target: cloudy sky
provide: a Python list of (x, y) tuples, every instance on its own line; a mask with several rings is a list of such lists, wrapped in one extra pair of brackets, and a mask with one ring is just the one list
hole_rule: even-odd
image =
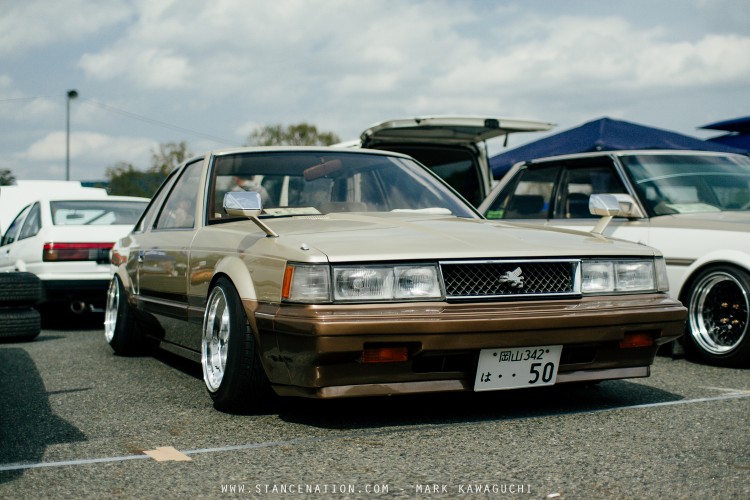
[[(450, 114), (533, 119), (554, 122), (558, 132), (606, 115), (704, 138), (717, 134), (696, 129), (714, 121), (750, 115), (750, 0), (630, 0), (623, 2), (592, 0), (312, 0), (64, 0), (0, 0), (0, 169), (10, 169), (18, 179), (65, 179), (66, 91), (76, 88), (80, 97), (70, 101), (70, 177), (74, 180), (104, 179), (106, 168), (123, 161), (145, 169), (159, 143), (186, 141), (192, 152), (245, 144), (251, 131), (263, 125), (308, 122), (350, 140), (374, 122), (401, 117)], [(528, 134), (511, 137), (510, 148), (547, 135)], [(500, 152), (502, 145), (490, 143), (491, 152)]]

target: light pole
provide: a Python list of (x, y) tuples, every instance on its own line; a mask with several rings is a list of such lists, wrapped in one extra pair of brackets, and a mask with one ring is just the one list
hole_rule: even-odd
[(66, 181), (70, 181), (70, 101), (78, 97), (78, 92), (73, 89), (67, 91), (66, 110), (66, 177)]

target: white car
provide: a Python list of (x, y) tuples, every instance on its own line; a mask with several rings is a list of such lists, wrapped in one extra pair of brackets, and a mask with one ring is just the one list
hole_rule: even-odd
[(681, 342), (688, 354), (702, 361), (723, 366), (747, 366), (750, 361), (750, 158), (743, 155), (690, 151), (659, 151), (647, 150), (586, 153), (531, 160), (515, 165), (479, 207), (479, 211), (489, 219), (500, 219), (587, 231), (597, 222), (590, 212), (589, 199), (592, 194), (614, 193), (629, 213), (630, 218), (615, 218), (604, 230), (605, 235), (650, 245), (661, 251), (665, 256), (672, 296), (682, 301), (689, 311), (687, 331)]
[(36, 274), (42, 282), (42, 294), (40, 303), (47, 304), (65, 303), (75, 313), (97, 310), (103, 310), (109, 279), (110, 250), (115, 241), (128, 234), (147, 206), (148, 199), (135, 197), (88, 195), (84, 193), (40, 198), (23, 208), (13, 220), (0, 241), (0, 271), (21, 271)]
[(492, 181), (488, 160), (486, 141), (493, 138), (505, 137), (506, 142), (510, 133), (547, 131), (554, 127), (552, 123), (528, 120), (491, 117), (463, 116), (422, 116), (383, 121), (372, 125), (362, 132), (359, 140), (338, 144), (344, 147), (358, 147), (399, 152), (411, 156), (442, 178), (475, 207), (489, 194)]

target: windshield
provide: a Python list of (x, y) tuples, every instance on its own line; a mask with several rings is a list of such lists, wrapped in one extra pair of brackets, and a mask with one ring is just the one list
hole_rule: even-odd
[(474, 211), (431, 173), (411, 160), (393, 156), (349, 152), (277, 152), (243, 153), (219, 156), (215, 159), (211, 182), (212, 212), (210, 221), (231, 219), (222, 208), (224, 194), (231, 191), (255, 191), (260, 193), (265, 215), (311, 215), (335, 212), (376, 212), (417, 211), (440, 214), (452, 214), (460, 217), (479, 218)]
[(750, 210), (750, 158), (739, 156), (701, 155), (651, 155), (645, 154), (620, 157), (637, 190), (650, 216), (680, 213), (730, 211)]
[(50, 202), (53, 225), (134, 225), (146, 207), (147, 201), (118, 201), (102, 199), (97, 200), (59, 201)]

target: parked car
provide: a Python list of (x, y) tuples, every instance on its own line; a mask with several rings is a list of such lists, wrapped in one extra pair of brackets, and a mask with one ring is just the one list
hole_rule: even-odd
[(39, 198), (22, 209), (12, 221), (0, 242), (0, 271), (17, 271), (33, 273), (41, 279), (41, 297), (38, 305), (64, 304), (77, 314), (94, 310), (103, 311), (109, 282), (109, 252), (115, 241), (129, 233), (148, 203), (147, 198), (107, 196), (77, 192), (77, 193)]
[(460, 116), (424, 116), (383, 121), (367, 128), (357, 141), (351, 141), (342, 145), (400, 152), (411, 156), (428, 167), (445, 180), (468, 201), (476, 206), (485, 198), (491, 189), (492, 177), (489, 166), (486, 141), (493, 138), (506, 137), (513, 133), (547, 131), (555, 125), (545, 122), (503, 118)]
[(449, 391), (479, 391), (536, 387), (560, 383), (647, 376), (658, 346), (682, 334), (686, 312), (679, 302), (668, 297), (664, 263), (658, 252), (646, 246), (564, 231), (531, 229), (486, 221), (431, 171), (404, 154), (357, 149), (327, 148), (247, 148), (209, 152), (186, 162), (168, 177), (130, 235), (117, 242), (112, 253), (113, 274), (105, 314), (105, 337), (116, 354), (142, 354), (156, 344), (201, 363), (206, 386), (218, 410), (259, 410), (274, 395), (327, 398)]
[(665, 257), (672, 294), (689, 309), (688, 330), (682, 341), (687, 354), (704, 362), (727, 366), (742, 366), (750, 363), (750, 315), (750, 158), (742, 155), (691, 151), (610, 151), (537, 159), (516, 165), (478, 208), (489, 219), (509, 220), (553, 227), (587, 230), (594, 224), (589, 209), (589, 195), (601, 193), (616, 193), (622, 202), (632, 206), (627, 218), (615, 219), (605, 230), (606, 235), (647, 244), (659, 249)]
[(84, 187), (80, 181), (21, 180), (17, 180), (14, 185), (0, 186), (0, 235), (5, 233), (9, 225), (22, 208), (36, 200), (40, 197), (40, 193), (52, 193), (56, 196), (82, 195), (88, 198), (93, 197), (107, 197), (107, 189), (90, 187)]

